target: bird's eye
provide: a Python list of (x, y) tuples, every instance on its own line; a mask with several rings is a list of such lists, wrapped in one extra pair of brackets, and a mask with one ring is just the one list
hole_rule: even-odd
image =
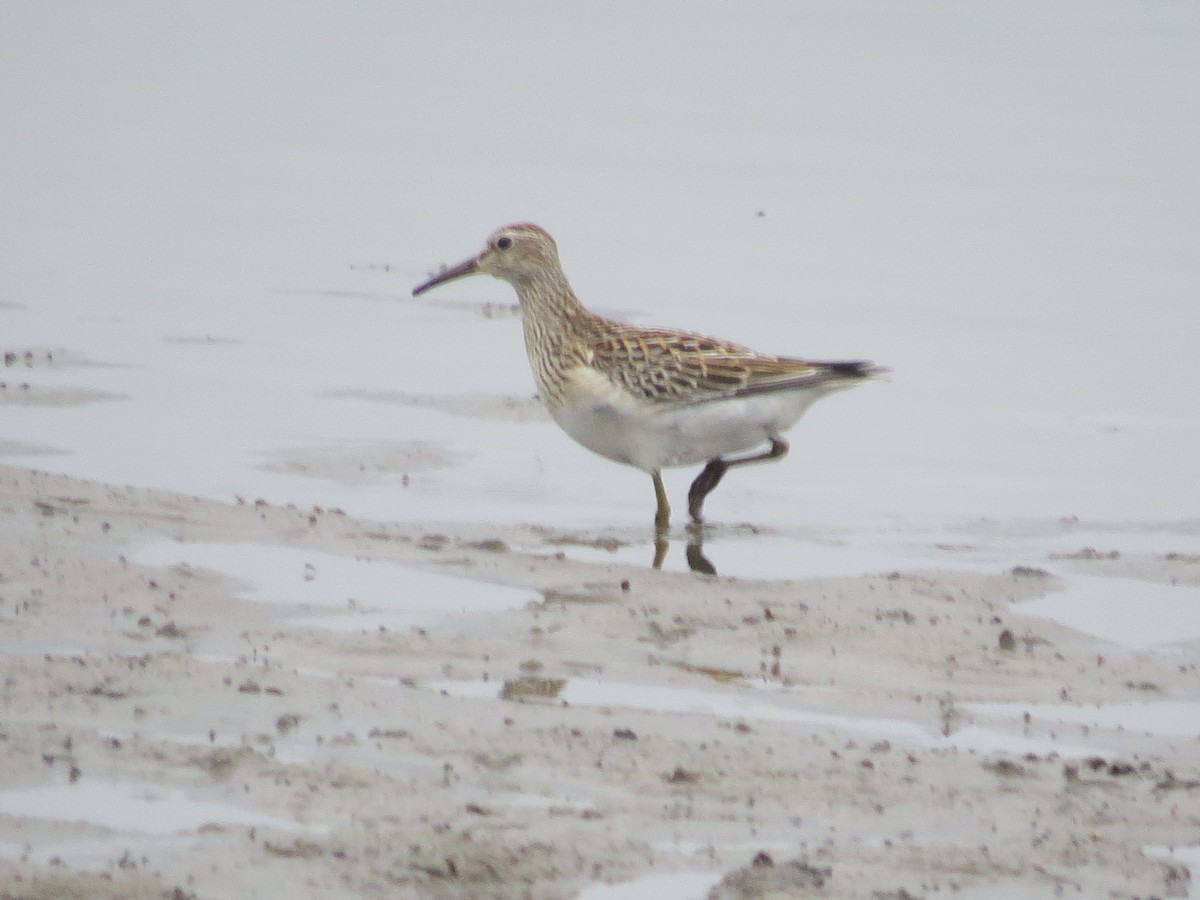
[(512, 238), (507, 236), (503, 236), (497, 239), (496, 244), (497, 248), (504, 250), (508, 249), (512, 246), (513, 242)]

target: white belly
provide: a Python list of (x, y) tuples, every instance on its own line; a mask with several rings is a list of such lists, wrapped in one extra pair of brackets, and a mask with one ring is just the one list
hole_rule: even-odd
[(548, 408), (552, 416), (568, 435), (598, 455), (645, 470), (700, 464), (717, 457), (758, 447), (794, 425), (808, 407), (827, 391), (805, 390), (783, 391), (684, 406), (648, 406), (592, 370), (578, 369), (574, 373), (564, 402)]

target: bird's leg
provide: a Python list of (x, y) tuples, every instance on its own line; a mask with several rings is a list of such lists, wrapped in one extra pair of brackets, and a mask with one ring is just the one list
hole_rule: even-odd
[(668, 549), (667, 537), (669, 525), (670, 510), (660, 473), (657, 469), (651, 471), (657, 502), (657, 509), (655, 517), (655, 552), (652, 565), (654, 569), (660, 569)]
[(688, 492), (689, 512), (694, 521), (698, 523), (702, 521), (702, 507), (707, 496), (720, 482), (728, 470), (735, 466), (780, 458), (787, 454), (790, 446), (780, 438), (772, 437), (770, 448), (762, 453), (747, 457), (728, 460), (720, 458), (711, 459), (691, 485)]
[(705, 498), (720, 482), (724, 476), (730, 464), (721, 458), (714, 458), (708, 462), (705, 467), (692, 483), (688, 492), (688, 502), (689, 512), (694, 522), (698, 523), (702, 521), (702, 508)]
[(655, 521), (656, 532), (660, 535), (666, 532), (669, 526), (670, 508), (659, 470), (655, 469), (651, 471), (656, 496), (657, 506)]

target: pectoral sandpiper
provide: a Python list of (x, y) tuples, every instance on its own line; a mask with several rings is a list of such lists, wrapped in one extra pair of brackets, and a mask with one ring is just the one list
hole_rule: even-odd
[[(599, 455), (650, 473), (657, 499), (656, 526), (661, 534), (668, 526), (670, 510), (660, 473), (660, 469), (707, 463), (688, 489), (690, 517), (700, 523), (705, 499), (733, 466), (784, 457), (789, 447), (780, 435), (794, 424), (816, 399), (888, 371), (867, 362), (813, 362), (758, 353), (742, 346), (693, 333), (625, 324), (593, 314), (579, 302), (563, 272), (554, 240), (539, 226), (525, 223), (501, 227), (489, 237), (483, 251), (414, 288), (414, 296), (462, 276), (484, 273), (507, 281), (516, 289), (521, 307), (526, 348), (540, 397), (553, 418), (570, 437)], [(770, 447), (746, 457), (725, 458), (764, 444)]]

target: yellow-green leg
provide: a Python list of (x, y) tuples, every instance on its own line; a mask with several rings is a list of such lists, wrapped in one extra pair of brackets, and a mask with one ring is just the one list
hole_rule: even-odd
[(655, 490), (657, 505), (655, 520), (655, 553), (652, 565), (655, 569), (661, 568), (664, 559), (668, 548), (667, 536), (670, 516), (670, 508), (659, 470), (653, 470), (651, 473)]
[(656, 496), (657, 506), (655, 521), (656, 532), (664, 532), (669, 528), (670, 508), (660, 473), (657, 469), (651, 471)]

